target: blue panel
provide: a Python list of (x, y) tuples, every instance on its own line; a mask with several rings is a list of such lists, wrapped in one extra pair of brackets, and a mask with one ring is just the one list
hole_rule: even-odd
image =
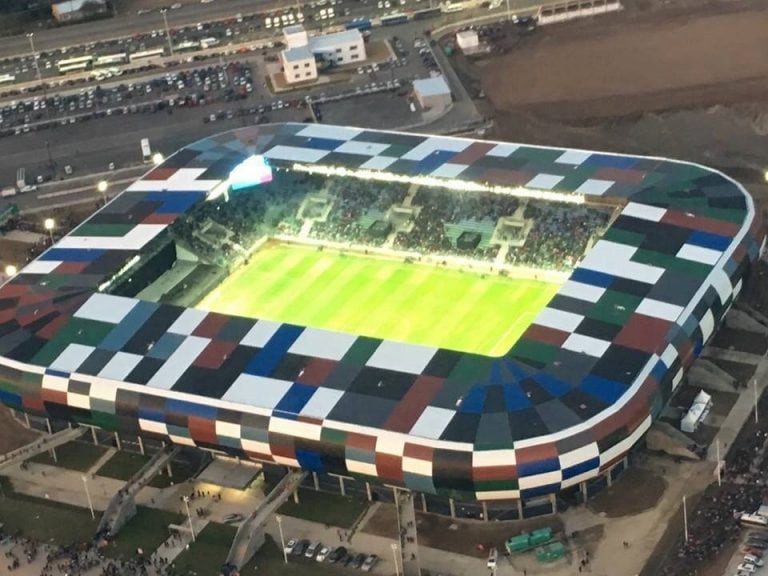
[(669, 368), (665, 365), (663, 361), (659, 360), (656, 364), (651, 371), (651, 375), (659, 381), (661, 381), (664, 377)]
[(52, 369), (47, 367), (44, 374), (48, 375), (65, 378), (69, 378), (70, 374), (70, 373), (63, 371)]
[(160, 304), (144, 301), (139, 301), (118, 325), (114, 327), (102, 342), (99, 347), (106, 350), (115, 351), (121, 350), (133, 336), (145, 323), (156, 310)]
[(517, 363), (510, 359), (505, 359), (505, 366), (509, 371), (516, 379), (521, 380), (527, 377), (528, 373), (521, 367)]
[(486, 387), (482, 385), (476, 385), (465, 395), (459, 408), (459, 412), (478, 414), (483, 412), (486, 396)]
[(728, 237), (712, 233), (701, 231), (694, 231), (688, 238), (687, 243), (719, 251), (725, 251), (730, 245), (732, 239)]
[(570, 391), (571, 387), (565, 383), (550, 374), (542, 372), (534, 375), (532, 379), (539, 384), (554, 397), (559, 397)]
[(514, 411), (519, 411), (530, 407), (530, 401), (517, 383), (505, 384), (503, 387), (505, 404), (507, 411), (513, 412)]
[(272, 372), (305, 328), (287, 324), (283, 324), (276, 332), (265, 346), (256, 355), (247, 366), (245, 372), (249, 374), (261, 376), (270, 376)]
[(555, 493), (560, 491), (561, 484), (559, 483), (555, 483), (521, 490), (521, 498), (529, 498), (547, 494)]
[(182, 213), (188, 210), (192, 206), (203, 199), (206, 193), (198, 192), (152, 192), (147, 195), (146, 199), (150, 201), (162, 202), (162, 205), (155, 210), (156, 213)]
[(591, 154), (582, 164), (582, 166), (596, 168), (600, 167), (613, 168), (628, 169), (636, 165), (638, 161), (638, 158), (603, 154)]
[(296, 459), (303, 470), (318, 472), (324, 472), (324, 466), (320, 455), (316, 452), (298, 449), (295, 450)]
[(531, 476), (556, 471), (560, 469), (559, 459), (556, 457), (552, 458), (547, 458), (527, 463), (518, 463), (517, 465), (518, 477)]
[(138, 418), (158, 422), (166, 422), (164, 409), (153, 409), (139, 406), (137, 412)]
[(581, 390), (590, 395), (601, 400), (606, 404), (611, 405), (615, 403), (626, 391), (628, 387), (622, 383), (610, 380), (593, 375), (588, 375), (582, 381), (580, 385)]
[(217, 410), (215, 407), (203, 404), (195, 403), (172, 399), (167, 399), (165, 404), (166, 412), (175, 414), (199, 417), (211, 420), (215, 420), (217, 415)]
[(317, 389), (317, 387), (303, 384), (294, 383), (279, 402), (275, 408), (275, 414), (283, 417), (285, 412), (290, 415), (297, 415), (304, 407), (313, 395)]
[(13, 407), (22, 407), (22, 400), (21, 396), (12, 392), (0, 389), (0, 402), (8, 406)]
[(147, 357), (159, 359), (163, 360), (167, 360), (185, 339), (185, 336), (179, 334), (165, 333), (152, 347), (147, 353)]
[(603, 273), (582, 268), (577, 268), (571, 275), (570, 279), (574, 281), (600, 287), (607, 288), (611, 285), (615, 278), (613, 276)]
[(599, 456), (594, 458), (562, 470), (562, 474), (563, 480), (565, 480), (593, 470), (598, 471), (600, 464)]
[(304, 145), (306, 148), (332, 151), (345, 142), (339, 140), (324, 138), (312, 137), (307, 139)]
[(441, 150), (436, 150), (417, 163), (417, 170), (421, 173), (429, 173), (435, 170), (451, 159), (456, 155), (457, 152)]
[(106, 250), (98, 249), (77, 249), (55, 248), (50, 249), (40, 256), (37, 260), (50, 261), (85, 262), (90, 262), (96, 260), (104, 254)]

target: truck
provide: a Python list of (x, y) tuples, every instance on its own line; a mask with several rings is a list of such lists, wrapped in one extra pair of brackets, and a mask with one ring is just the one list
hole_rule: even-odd
[(538, 548), (536, 550), (536, 560), (542, 563), (552, 562), (566, 556), (566, 548), (561, 542), (557, 541)]
[(551, 528), (546, 527), (530, 532), (524, 532), (507, 540), (505, 546), (507, 552), (511, 554), (529, 551), (546, 544), (553, 540)]
[(140, 142), (142, 154), (142, 158), (144, 163), (149, 163), (152, 159), (152, 152), (149, 140), (148, 138), (142, 138)]

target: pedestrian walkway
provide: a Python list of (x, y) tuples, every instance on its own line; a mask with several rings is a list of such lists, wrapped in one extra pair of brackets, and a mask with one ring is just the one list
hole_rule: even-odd
[(117, 448), (109, 448), (102, 456), (98, 458), (94, 464), (87, 470), (86, 474), (90, 476), (95, 475), (102, 466), (117, 452)]

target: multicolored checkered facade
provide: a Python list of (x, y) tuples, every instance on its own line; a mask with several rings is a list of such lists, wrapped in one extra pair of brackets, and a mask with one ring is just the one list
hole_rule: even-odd
[[(734, 180), (701, 166), (661, 159), (319, 125), (277, 124), (240, 129), (196, 142), (173, 155), (29, 265), (0, 290), (0, 400), (11, 407), (106, 428), (157, 435), (178, 443), (222, 450), (255, 459), (322, 472), (339, 473), (461, 499), (505, 500), (551, 493), (599, 475), (625, 455), (650, 426), (740, 290), (743, 277), (758, 256), (764, 236), (749, 195)], [(226, 179), (232, 169), (251, 154), (264, 154), (275, 167), (304, 163), (444, 177), (615, 199), (623, 204), (621, 214), (508, 354), (490, 357), (177, 307), (100, 293), (98, 288), (171, 224)]]

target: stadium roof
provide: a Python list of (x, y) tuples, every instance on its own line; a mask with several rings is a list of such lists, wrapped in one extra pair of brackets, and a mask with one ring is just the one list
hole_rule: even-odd
[[(508, 499), (552, 492), (597, 475), (623, 456), (648, 428), (742, 286), (742, 277), (759, 252), (762, 233), (749, 195), (730, 178), (701, 166), (661, 159), (312, 124), (274, 124), (239, 129), (201, 140), (175, 153), (29, 265), (0, 290), (0, 400), (10, 406), (105, 427), (159, 433), (178, 443), (242, 451), (251, 457), (314, 470), (367, 475), (420, 491), (483, 499)], [(98, 289), (165, 229), (225, 180), (232, 169), (254, 153), (266, 156), (274, 166), (302, 163), (359, 168), (584, 194), (599, 202), (609, 197), (624, 204), (620, 215), (518, 342), (502, 357), (491, 357), (205, 312), (100, 293)]]

